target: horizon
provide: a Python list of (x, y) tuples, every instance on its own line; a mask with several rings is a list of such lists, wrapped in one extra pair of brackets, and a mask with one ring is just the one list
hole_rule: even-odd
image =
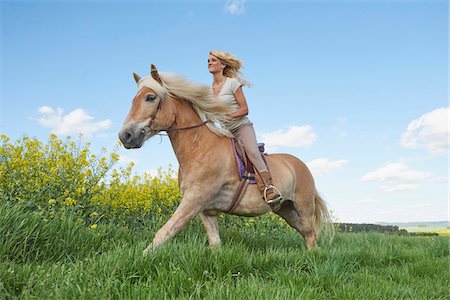
[[(1, 80), (2, 84), (0, 133), (14, 139), (27, 135), (46, 141), (50, 133), (56, 133), (58, 137), (83, 135), (83, 140), (92, 143), (92, 152), (100, 152), (101, 147), (112, 149), (136, 91), (132, 73), (147, 76), (152, 63), (162, 72), (174, 72), (196, 82), (209, 85), (212, 80), (206, 66), (209, 49), (226, 49), (244, 61), (243, 75), (255, 86), (244, 91), (259, 142), (266, 142), (267, 153), (286, 152), (298, 157), (308, 165), (315, 179), (317, 188), (338, 220), (344, 223), (400, 223), (449, 221), (448, 176), (449, 163), (448, 42), (448, 2), (442, 0), (420, 1), (293, 1), (273, 2), (235, 0), (229, 1), (160, 2), (83, 1), (67, 3), (62, 1), (1, 1), (0, 6), (2, 17)], [(155, 137), (139, 150), (119, 149), (120, 167), (135, 161), (135, 172), (155, 174), (159, 166), (166, 170), (170, 164), (177, 170), (178, 164), (168, 139)]]

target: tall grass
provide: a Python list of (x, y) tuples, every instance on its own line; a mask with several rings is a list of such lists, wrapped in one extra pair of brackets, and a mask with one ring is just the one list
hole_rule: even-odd
[(94, 230), (80, 224), (72, 218), (45, 220), (25, 207), (0, 201), (0, 299), (14, 298), (65, 299), (109, 299), (113, 298), (152, 299), (389, 299), (449, 299), (449, 250), (448, 239), (441, 237), (410, 237), (376, 234), (337, 234), (331, 243), (320, 239), (318, 251), (307, 251), (301, 238), (295, 231), (275, 224), (272, 233), (265, 230), (267, 225), (239, 226), (235, 223), (227, 224), (223, 218), (221, 222), (223, 247), (215, 251), (208, 249), (206, 236), (199, 222), (194, 222), (184, 230), (172, 241), (144, 258), (141, 252), (150, 241), (159, 225), (124, 227), (112, 223), (100, 225)]
[(147, 299), (397, 299), (449, 299), (449, 250), (448, 239), (441, 237), (411, 237), (375, 234), (337, 234), (332, 241), (321, 235), (318, 251), (308, 252), (301, 237), (274, 214), (247, 219), (221, 215), (219, 219), (223, 248), (213, 251), (208, 248), (206, 235), (200, 222), (196, 219), (175, 238), (145, 258), (141, 252), (151, 241), (157, 229), (167, 220), (181, 196), (171, 171), (154, 176), (132, 176), (132, 166), (115, 170), (112, 165), (119, 159), (114, 153), (97, 155), (90, 153), (89, 145), (69, 139), (62, 141), (52, 134), (46, 144), (27, 137), (11, 143), (6, 136), (0, 136), (0, 299), (20, 298), (41, 299), (105, 299), (118, 298)]

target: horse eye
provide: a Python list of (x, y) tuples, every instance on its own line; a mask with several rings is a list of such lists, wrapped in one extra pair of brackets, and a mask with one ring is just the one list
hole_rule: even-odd
[(156, 98), (156, 96), (154, 95), (147, 95), (146, 100), (147, 101), (151, 102), (155, 100)]

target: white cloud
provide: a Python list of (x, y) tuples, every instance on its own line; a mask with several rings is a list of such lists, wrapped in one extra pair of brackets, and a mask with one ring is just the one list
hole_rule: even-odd
[(370, 204), (376, 204), (380, 202), (376, 200), (371, 198), (365, 198), (363, 199), (358, 201), (359, 203)]
[(412, 121), (408, 126), (405, 132), (402, 134), (400, 142), (403, 147), (412, 149), (415, 148), (426, 148), (431, 154), (444, 154), (448, 152), (449, 146), (449, 107), (445, 108), (440, 108), (427, 113)]
[(331, 126), (331, 131), (333, 135), (339, 138), (346, 138), (347, 136), (347, 132), (345, 128), (347, 123), (347, 119), (343, 117), (341, 117), (337, 119), (335, 124)]
[(39, 124), (47, 128), (51, 128), (53, 133), (61, 135), (80, 134), (89, 137), (95, 132), (102, 129), (108, 129), (111, 125), (112, 121), (108, 119), (94, 123), (94, 117), (90, 116), (81, 108), (76, 109), (65, 115), (62, 108), (58, 108), (54, 109), (47, 106), (43, 106), (38, 109), (38, 111), (41, 116), (36, 120)]
[[(39, 112), (44, 114), (49, 113), (53, 113), (54, 111), (51, 107), (45, 106), (43, 106), (39, 108), (38, 111)], [(62, 109), (60, 108), (56, 109), (59, 111)]]
[(244, 6), (245, 2), (245, 0), (230, 0), (226, 2), (225, 7), (225, 12), (227, 12), (231, 14), (239, 14), (237, 15), (243, 14), (245, 10)]
[(348, 163), (348, 160), (337, 160), (333, 161), (329, 159), (325, 158), (318, 158), (307, 163), (307, 164), (311, 171), (314, 176), (320, 176), (330, 172), (333, 170), (340, 168), (344, 166)]
[(302, 126), (291, 126), (287, 131), (279, 130), (273, 132), (265, 133), (261, 134), (261, 139), (267, 146), (266, 148), (273, 151), (277, 146), (286, 147), (306, 147), (311, 145), (316, 139), (317, 135), (313, 132), (312, 127), (308, 125)]
[(404, 161), (393, 163), (388, 163), (384, 166), (374, 171), (368, 173), (361, 178), (362, 181), (376, 181), (382, 183), (381, 188), (382, 190), (387, 192), (407, 190), (412, 190), (421, 186), (422, 184), (432, 182), (444, 182), (448, 180), (447, 178), (436, 176), (429, 172), (412, 170)]
[(147, 175), (153, 177), (158, 177), (161, 172), (159, 169), (149, 169), (145, 171), (144, 174), (145, 175)]
[(413, 190), (421, 186), (421, 184), (402, 183), (395, 183), (397, 184), (391, 183), (387, 183), (389, 184), (385, 184), (381, 185), (381, 189), (384, 191), (389, 192), (400, 191)]
[(137, 159), (126, 156), (126, 155), (121, 154), (119, 155), (119, 159), (118, 163), (123, 165), (127, 165), (127, 166), (131, 163), (133, 163), (135, 165), (138, 161)]
[[(164, 179), (164, 175), (167, 173), (161, 168), (157, 168), (159, 169), (150, 169), (146, 170), (143, 174), (151, 177), (163, 177)], [(175, 179), (178, 179), (178, 172), (172, 172), (171, 177)]]

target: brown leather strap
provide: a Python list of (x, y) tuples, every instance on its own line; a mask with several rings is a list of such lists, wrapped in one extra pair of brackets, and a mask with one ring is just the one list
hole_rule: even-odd
[(172, 128), (156, 130), (152, 128), (153, 123), (157, 115), (161, 108), (162, 102), (162, 100), (160, 99), (156, 108), (153, 112), (147, 125), (145, 126), (151, 131), (164, 131), (168, 132), (173, 131), (179, 131), (192, 129), (200, 127), (205, 125), (209, 122), (211, 122), (209, 120), (202, 122), (202, 123), (191, 126), (179, 128)]
[(241, 179), (237, 190), (230, 205), (225, 212), (228, 213), (234, 210), (239, 204), (245, 192), (248, 185), (248, 180), (244, 179)]
[(230, 205), (226, 211), (227, 213), (233, 211), (239, 204), (244, 194), (249, 183), (250, 177), (250, 173), (253, 173), (253, 169), (254, 169), (253, 165), (247, 157), (246, 173), (245, 178), (242, 178), (240, 182), (237, 190)]
[[(273, 204), (268, 204), (271, 208), (273, 212), (277, 213), (280, 208), (281, 208), (281, 203), (279, 202), (277, 202)], [(263, 180), (264, 185), (268, 185), (267, 184), (256, 168), (255, 169), (255, 170), (259, 177), (262, 182)], [(268, 170), (269, 170), (269, 166), (268, 165), (265, 156), (268, 154), (264, 154), (262, 153), (261, 155), (266, 165)], [(263, 197), (264, 199), (264, 196)]]
[(178, 128), (166, 129), (162, 131), (164, 131), (168, 132), (173, 131), (178, 131), (187, 130), (199, 127), (206, 125), (206, 124), (210, 121), (208, 120), (204, 122), (196, 125), (186, 127)]
[(157, 114), (159, 111), (161, 107), (162, 100), (160, 98), (158, 104), (156, 108), (151, 115), (150, 119), (147, 125), (147, 126), (150, 130), (154, 130), (150, 127), (152, 126)]

